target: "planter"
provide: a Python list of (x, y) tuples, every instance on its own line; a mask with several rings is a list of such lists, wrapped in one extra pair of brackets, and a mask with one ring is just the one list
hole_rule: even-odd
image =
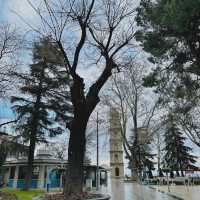
[(86, 199), (89, 200), (109, 200), (110, 198), (110, 196), (108, 195), (102, 195), (102, 197), (93, 198), (91, 199)]

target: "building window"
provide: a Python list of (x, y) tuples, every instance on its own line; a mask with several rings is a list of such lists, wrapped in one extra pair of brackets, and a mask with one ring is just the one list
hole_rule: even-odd
[(119, 168), (117, 166), (115, 169), (115, 176), (117, 176), (118, 178), (119, 174)]
[(38, 167), (40, 166), (34, 166), (32, 176), (33, 179), (38, 179), (39, 175), (40, 168)]

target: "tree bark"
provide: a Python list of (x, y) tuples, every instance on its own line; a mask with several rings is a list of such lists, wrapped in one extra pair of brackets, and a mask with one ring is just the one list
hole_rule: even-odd
[(25, 178), (24, 187), (23, 189), (26, 191), (30, 189), (29, 188), (31, 187), (31, 185), (33, 170), (34, 154), (35, 147), (36, 141), (35, 143), (35, 139), (33, 136), (30, 141), (28, 156), (28, 165), (26, 170), (26, 174)]
[(83, 174), (84, 172), (83, 167), (85, 154), (86, 144), (86, 129), (89, 118), (96, 106), (100, 102), (98, 95), (100, 90), (111, 75), (112, 68), (109, 64), (104, 70), (97, 81), (91, 86), (87, 95), (85, 97), (84, 90), (84, 83), (82, 78), (77, 74), (73, 74), (73, 84), (70, 89), (71, 93), (71, 100), (73, 105), (74, 111), (74, 117), (72, 121), (70, 128), (69, 126), (70, 131), (70, 135), (68, 151), (68, 165), (66, 175), (66, 182), (64, 190), (65, 198), (73, 194), (81, 193), (83, 188)]
[(71, 88), (71, 96), (72, 102), (74, 109), (74, 117), (70, 127), (70, 136), (68, 150), (68, 163), (66, 175), (66, 182), (64, 191), (65, 195), (66, 196), (70, 196), (71, 194), (78, 193), (82, 192), (83, 184), (83, 167), (85, 154), (86, 142), (86, 137), (85, 135), (87, 124), (89, 117), (87, 110), (86, 102), (84, 94), (84, 86), (83, 79), (77, 75), (75, 75), (74, 79), (75, 79), (73, 84)]
[(30, 142), (28, 154), (28, 162), (26, 174), (25, 179), (24, 190), (30, 190), (28, 189), (32, 186), (31, 185), (33, 170), (34, 155), (36, 143), (36, 138), (38, 126), (38, 117), (39, 107), (39, 103), (41, 99), (41, 98), (40, 94), (37, 99), (37, 101), (35, 107), (35, 113), (33, 119), (34, 119), (32, 124), (33, 126), (30, 138)]
[(74, 120), (70, 133), (70, 137), (68, 151), (68, 162), (66, 182), (65, 190), (65, 194), (68, 196), (72, 194), (76, 194), (82, 192), (83, 184), (84, 180), (83, 177), (84, 161), (86, 144), (85, 133), (86, 128), (87, 124), (86, 121), (87, 121), (84, 117), (80, 117), (79, 119)]

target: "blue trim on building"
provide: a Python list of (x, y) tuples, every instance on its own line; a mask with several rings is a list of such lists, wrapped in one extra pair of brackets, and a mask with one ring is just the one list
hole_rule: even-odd
[[(50, 188), (59, 188), (60, 186), (60, 179), (51, 179), (50, 186)], [(25, 186), (24, 185), (25, 180), (23, 179), (18, 179), (17, 184), (17, 188), (21, 189)], [(38, 186), (39, 180), (37, 179), (33, 179), (31, 183), (31, 188), (38, 188)], [(14, 184), (14, 179), (9, 179), (8, 185), (6, 185), (10, 188), (13, 188)], [(46, 179), (44, 180), (44, 184), (43, 188), (46, 188)]]
[[(17, 188), (22, 189), (24, 186), (24, 181), (25, 183), (24, 179), (18, 179), (17, 184)], [(37, 188), (38, 180), (34, 179), (33, 179), (31, 183), (31, 188)], [(13, 186), (14, 180), (15, 179), (9, 179), (8, 186), (9, 188), (13, 188), (14, 184)]]
[(7, 187), (8, 186), (10, 188), (12, 188), (13, 187), (14, 179), (9, 179)]
[(55, 179), (51, 180), (50, 188), (59, 188), (60, 186), (60, 179)]

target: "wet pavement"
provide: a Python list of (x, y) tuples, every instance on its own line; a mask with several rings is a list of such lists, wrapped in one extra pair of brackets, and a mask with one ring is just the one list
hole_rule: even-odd
[(140, 185), (136, 183), (127, 183), (120, 180), (110, 180), (107, 187), (105, 187), (100, 190), (104, 193), (110, 194), (111, 196), (111, 200), (174, 200), (176, 199), (172, 197), (157, 191), (154, 189), (149, 188), (148, 186)]
[[(200, 200), (200, 185), (193, 185), (187, 186), (181, 185), (183, 186), (179, 185), (171, 185), (170, 188), (170, 194), (172, 194), (178, 197), (182, 198), (186, 200)], [(167, 186), (152, 186), (158, 190), (166, 192), (168, 192), (168, 190)]]

